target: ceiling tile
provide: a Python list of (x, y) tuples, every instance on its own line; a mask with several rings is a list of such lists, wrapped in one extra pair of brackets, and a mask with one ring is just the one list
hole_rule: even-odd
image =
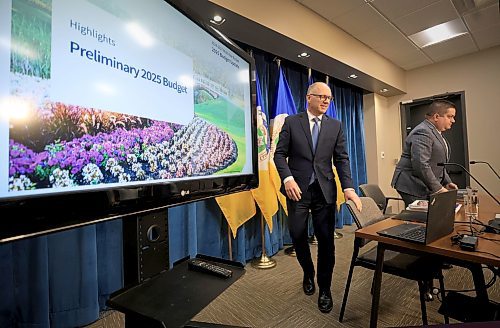
[(500, 24), (498, 25), (492, 26), (492, 27), (484, 30), (473, 32), (472, 31), (472, 36), (481, 50), (500, 44)]
[(346, 31), (351, 35), (357, 38), (362, 36), (364, 32), (377, 29), (381, 26), (387, 23), (385, 19), (376, 11), (367, 5), (362, 5), (364, 6), (359, 6), (347, 13), (332, 19), (331, 20), (334, 24)]
[(392, 61), (396, 61), (400, 62), (404, 58), (408, 58), (413, 60), (423, 58), (427, 58), (424, 53), (409, 43), (403, 46), (395, 47), (388, 45), (384, 47), (373, 49), (377, 52), (381, 54)]
[(390, 20), (394, 20), (401, 17), (423, 8), (440, 0), (417, 0), (419, 1), (411, 0), (400, 0), (396, 1), (392, 0), (376, 0), (371, 3), (374, 7), (378, 9), (382, 14)]
[(460, 15), (464, 16), (465, 15), (476, 11), (482, 8), (490, 6), (492, 4), (496, 3), (498, 7), (499, 0), (451, 0)]
[(417, 50), (406, 52), (407, 53), (397, 52), (385, 51), (384, 56), (395, 64), (404, 69), (407, 70), (426, 65), (434, 63), (433, 61), (424, 54)]
[(355, 8), (366, 4), (364, 0), (351, 0), (347, 1), (343, 0), (295, 0), (298, 2), (309, 8), (328, 20), (330, 20), (335, 17), (342, 15), (354, 9)]
[(500, 13), (498, 3), (472, 13), (464, 16), (465, 21), (468, 28), (472, 31), (482, 30), (491, 27), (495, 25), (500, 25)]
[(358, 38), (359, 40), (367, 45), (372, 48), (376, 48), (383, 47), (387, 45), (392, 45), (396, 47), (401, 43), (405, 43), (410, 42), (402, 33), (391, 25), (386, 23), (381, 24), (376, 28), (364, 31)]
[(453, 20), (459, 17), (453, 6), (449, 0), (441, 0), (426, 7), (407, 15), (394, 20), (394, 24), (406, 34), (410, 35), (436, 25)]
[(422, 49), (434, 62), (436, 62), (467, 54), (473, 52), (478, 51), (472, 40), (471, 36), (467, 34), (453, 39), (430, 46)]
[(418, 50), (418, 48), (409, 40), (397, 30), (393, 28), (387, 30), (384, 28), (371, 31), (367, 31), (361, 39), (360, 37), (360, 41), (368, 45), (370, 48), (375, 49), (393, 48), (400, 49), (405, 48), (409, 50)]
[(426, 57), (422, 57), (424, 58), (417, 59), (412, 61), (404, 58), (400, 59), (402, 60), (402, 65), (397, 65), (406, 70), (410, 70), (424, 66), (429, 65), (433, 63), (431, 60)]

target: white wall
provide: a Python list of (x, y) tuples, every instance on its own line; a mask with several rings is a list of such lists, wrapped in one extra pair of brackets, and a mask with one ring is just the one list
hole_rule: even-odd
[(367, 169), (367, 177), (368, 183), (378, 184), (386, 195), (397, 196), (397, 193), (390, 185), (396, 162), (401, 153), (401, 146), (400, 119), (399, 110), (393, 111), (392, 106), (394, 99), (384, 97), (377, 94), (369, 94), (364, 96), (364, 116), (366, 147)]

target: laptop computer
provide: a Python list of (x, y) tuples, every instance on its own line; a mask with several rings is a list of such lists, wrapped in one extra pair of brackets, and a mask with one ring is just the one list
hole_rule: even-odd
[(457, 196), (457, 190), (450, 190), (450, 191), (432, 195), (430, 197), (427, 215), (426, 225), (411, 223), (403, 224), (376, 232), (380, 235), (401, 240), (413, 242), (426, 245), (436, 240), (453, 232), (454, 228), (455, 212), (455, 207)]
[(428, 211), (422, 211), (408, 210), (404, 210), (399, 213), (392, 216), (392, 218), (401, 220), (406, 221), (410, 221), (424, 223), (427, 221)]

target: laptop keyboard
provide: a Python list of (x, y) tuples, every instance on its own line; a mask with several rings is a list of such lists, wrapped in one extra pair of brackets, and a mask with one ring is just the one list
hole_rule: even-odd
[(425, 241), (426, 231), (426, 227), (424, 226), (420, 226), (413, 229), (401, 232), (399, 235), (401, 237), (412, 240), (424, 242)]

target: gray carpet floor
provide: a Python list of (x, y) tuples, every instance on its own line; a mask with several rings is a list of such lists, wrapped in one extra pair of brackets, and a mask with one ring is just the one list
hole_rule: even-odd
[[(302, 273), (296, 258), (286, 255), (281, 251), (272, 258), (277, 262), (276, 268), (264, 270), (254, 268), (249, 264), (245, 266), (246, 274), (192, 319), (197, 321), (247, 327), (312, 327), (316, 328), (327, 327), (369, 327), (371, 300), (370, 291), (373, 271), (360, 268), (355, 269), (343, 323), (339, 323), (338, 318), (353, 247), (354, 227), (347, 227), (340, 231), (344, 237), (336, 240), (336, 263), (332, 285), (332, 293), (335, 306), (330, 314), (322, 314), (317, 307), (317, 293), (307, 297), (302, 291)], [(412, 281), (384, 274), (383, 278), (379, 314), (379, 327), (393, 327), (418, 326), (422, 325), (417, 283)], [(471, 274), (467, 269), (456, 267), (444, 271), (446, 289), (469, 289), (473, 287)], [(124, 316), (114, 310), (103, 313), (100, 320), (89, 326), (93, 328), (108, 327), (124, 327)], [(427, 304), (427, 308), (429, 324), (442, 324), (445, 320), (437, 311), (441, 303), (437, 298)], [(500, 303), (500, 282), (497, 281), (488, 291), (490, 299)], [(485, 281), (489, 281), (493, 274), (485, 269)], [(312, 245), (310, 250), (316, 255), (316, 246)], [(459, 322), (451, 319), (451, 323)]]

